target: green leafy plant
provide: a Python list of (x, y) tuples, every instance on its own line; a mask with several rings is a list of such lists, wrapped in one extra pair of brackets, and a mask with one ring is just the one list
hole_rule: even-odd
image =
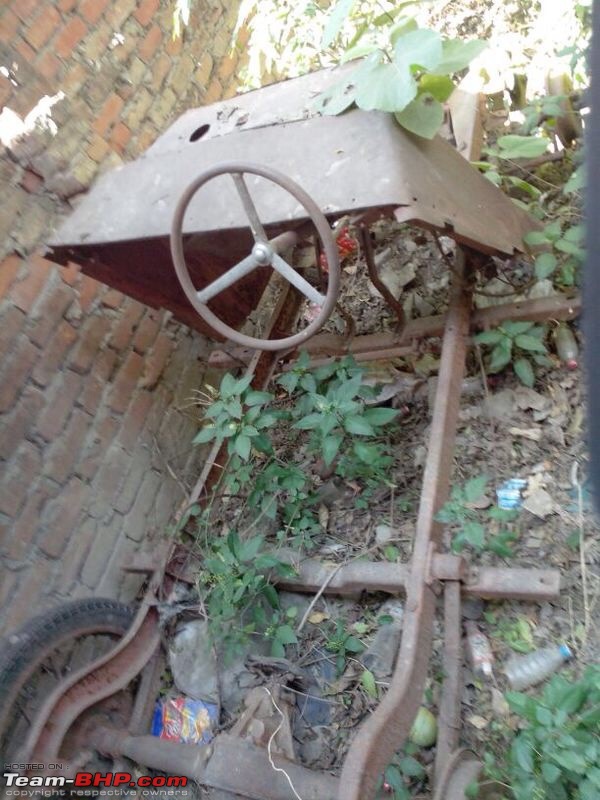
[(402, 753), (398, 754), (385, 770), (380, 783), (380, 789), (385, 784), (387, 790), (393, 800), (410, 800), (414, 795), (414, 790), (423, 784), (427, 776), (425, 768), (415, 757), (419, 751), (419, 747), (407, 741)]
[(535, 366), (548, 366), (552, 363), (547, 355), (547, 349), (544, 342), (545, 330), (543, 326), (536, 326), (533, 322), (521, 321), (505, 321), (495, 329), (481, 332), (473, 338), (477, 343), (487, 345), (491, 348), (486, 367), (487, 373), (496, 374), (511, 364), (516, 375), (520, 381), (528, 387), (533, 387), (535, 380)]
[(583, 262), (585, 253), (583, 247), (585, 232), (583, 224), (572, 225), (559, 220), (554, 220), (545, 226), (543, 231), (531, 231), (525, 235), (524, 242), (530, 247), (536, 248), (545, 247), (544, 251), (535, 257), (535, 262), (534, 266), (536, 277), (542, 279), (557, 275), (560, 283), (565, 286), (573, 286), (576, 282), (579, 271)]
[(283, 646), (295, 642), (286, 624), (281, 618), (278, 595), (269, 578), (271, 573), (289, 577), (295, 574), (294, 569), (266, 550), (263, 536), (257, 535), (243, 539), (234, 531), (212, 542), (203, 561), (203, 567), (198, 577), (198, 589), (208, 615), (209, 627), (215, 641), (223, 644), (227, 656), (232, 654), (254, 634), (267, 635), (273, 643), (272, 650), (279, 655)]
[[(516, 515), (514, 511), (493, 506), (486, 509), (479, 509), (474, 506), (482, 497), (490, 480), (485, 476), (481, 475), (470, 479), (462, 486), (453, 487), (450, 498), (436, 515), (436, 520), (453, 526), (455, 530), (452, 541), (452, 550), (458, 553), (468, 546), (476, 552), (489, 551), (504, 558), (513, 556), (512, 544), (517, 537), (515, 532), (507, 530), (497, 530), (499, 525), (514, 520)], [(489, 528), (496, 529), (495, 533), (489, 535)]]
[(339, 619), (335, 622), (335, 628), (328, 637), (325, 646), (327, 651), (335, 655), (336, 661), (336, 667), (338, 675), (342, 674), (345, 668), (347, 656), (349, 654), (358, 654), (363, 652), (365, 648), (364, 644), (350, 632), (346, 628), (343, 620)]
[(532, 624), (526, 617), (519, 615), (514, 619), (508, 619), (502, 616), (498, 617), (492, 612), (485, 612), (486, 621), (494, 625), (493, 631), (493, 635), (502, 640), (512, 649), (517, 652), (524, 653), (532, 652), (535, 648), (535, 644), (533, 638)]
[(596, 800), (600, 795), (600, 738), (597, 733), (600, 722), (600, 667), (594, 666), (589, 668), (579, 681), (573, 682), (556, 675), (545, 687), (540, 697), (533, 697), (523, 693), (510, 692), (505, 695), (510, 708), (519, 717), (522, 728), (513, 740), (505, 760), (500, 762), (488, 752), (485, 757), (485, 770), (487, 778), (496, 786), (503, 789), (502, 797), (508, 800), (530, 800), (536, 798), (551, 800)]

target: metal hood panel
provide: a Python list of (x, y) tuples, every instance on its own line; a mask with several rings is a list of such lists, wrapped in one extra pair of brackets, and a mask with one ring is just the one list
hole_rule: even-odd
[[(194, 176), (221, 161), (242, 160), (275, 167), (299, 183), (330, 217), (371, 210), (396, 211), (400, 219), (432, 226), (483, 252), (508, 254), (522, 248), (522, 235), (537, 224), (438, 136), (430, 142), (401, 130), (389, 113), (354, 110), (337, 117), (317, 117), (249, 130), (205, 140), (181, 142), (176, 149), (156, 152), (102, 176), (50, 244), (53, 249), (72, 251), (74, 261), (77, 246), (167, 237), (178, 198)], [(245, 214), (234, 193), (230, 192), (231, 180), (224, 177), (209, 183), (192, 202), (185, 220), (184, 232), (197, 234), (198, 246), (227, 231), (230, 236), (247, 225)], [(275, 227), (307, 220), (306, 212), (294, 199), (263, 180), (248, 175), (248, 184), (264, 223)]]

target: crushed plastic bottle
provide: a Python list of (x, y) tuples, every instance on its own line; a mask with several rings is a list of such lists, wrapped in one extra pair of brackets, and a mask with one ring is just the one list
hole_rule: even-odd
[(465, 628), (467, 635), (467, 649), (474, 673), (478, 676), (486, 679), (491, 677), (493, 673), (493, 664), (494, 658), (488, 638), (478, 627), (472, 620), (465, 623)]
[(579, 347), (576, 339), (570, 327), (565, 323), (559, 323), (554, 332), (554, 338), (557, 353), (561, 361), (567, 368), (572, 370), (578, 368)]
[(513, 690), (522, 690), (539, 683), (548, 677), (573, 655), (569, 647), (565, 643), (561, 645), (540, 649), (523, 656), (516, 656), (510, 659), (505, 668), (505, 673)]
[(496, 491), (498, 506), (503, 509), (517, 509), (521, 507), (522, 503), (522, 491), (528, 486), (528, 479), (511, 478), (498, 487)]

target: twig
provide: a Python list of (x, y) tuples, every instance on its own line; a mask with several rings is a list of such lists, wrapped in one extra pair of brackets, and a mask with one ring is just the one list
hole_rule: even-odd
[(474, 346), (481, 374), (485, 398), (489, 401), (490, 394), (487, 379), (480, 347), (478, 343), (475, 343)]
[(577, 490), (578, 510), (579, 548), (580, 564), (582, 584), (582, 591), (584, 610), (584, 631), (583, 644), (585, 644), (591, 620), (587, 576), (587, 568), (585, 558), (585, 537), (583, 507), (583, 495), (582, 486), (578, 474), (578, 465), (576, 461), (572, 464), (571, 475), (571, 483)]
[(325, 580), (312, 600), (306, 610), (296, 630), (296, 634), (300, 633), (307, 621), (310, 614), (327, 587), (336, 575), (348, 562), (340, 562), (340, 564), (328, 574)]
[(281, 719), (279, 725), (271, 735), (268, 742), (267, 749), (269, 761), (272, 768), (275, 771), (283, 774), (287, 780), (290, 787), (294, 795), (297, 800), (303, 800), (296, 790), (289, 775), (285, 769), (276, 766), (273, 760), (271, 750), (273, 741), (281, 729), (285, 720), (285, 716), (277, 704), (271, 692), (267, 687), (263, 687), (266, 692), (269, 696), (275, 708), (280, 715)]

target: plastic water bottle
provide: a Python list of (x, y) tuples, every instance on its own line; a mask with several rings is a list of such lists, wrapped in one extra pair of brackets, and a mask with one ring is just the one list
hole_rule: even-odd
[(490, 678), (493, 673), (493, 655), (488, 638), (482, 633), (474, 622), (470, 621), (465, 624), (467, 636), (467, 647), (474, 674), (483, 678)]
[(557, 646), (540, 649), (526, 655), (513, 657), (505, 667), (505, 673), (513, 689), (521, 690), (537, 684), (541, 682), (555, 671), (566, 661), (572, 657), (572, 651), (565, 643)]

